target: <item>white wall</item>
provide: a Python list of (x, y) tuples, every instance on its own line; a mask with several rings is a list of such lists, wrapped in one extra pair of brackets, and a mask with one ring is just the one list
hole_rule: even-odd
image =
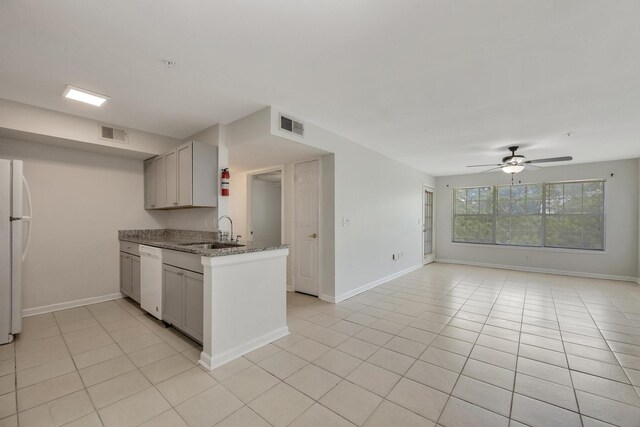
[(279, 245), (281, 242), (282, 204), (282, 184), (263, 181), (254, 176), (251, 180), (250, 194), (251, 200), (250, 206), (251, 214), (251, 229), (245, 237), (255, 242), (259, 242), (270, 245)]
[[(305, 137), (301, 138), (278, 128), (280, 110), (271, 107), (272, 134), (334, 153), (333, 164), (334, 174), (333, 215), (334, 229), (333, 233), (335, 254), (323, 251), (323, 256), (334, 256), (334, 265), (323, 263), (323, 278), (322, 291), (328, 299), (340, 300), (381, 282), (387, 278), (422, 264), (422, 184), (435, 185), (435, 179), (429, 175), (305, 121)], [(392, 254), (403, 252), (403, 257), (397, 261), (392, 260)], [(343, 218), (350, 219), (351, 227), (343, 227)], [(331, 199), (330, 191), (325, 189), (328, 193), (322, 196)], [(335, 275), (331, 271), (332, 266), (335, 270)], [(335, 276), (335, 283), (330, 282)], [(331, 215), (325, 211), (324, 215)]]
[(159, 228), (162, 212), (150, 213), (143, 209), (143, 165), (141, 160), (131, 159), (29, 142), (0, 139), (0, 158), (13, 158), (24, 160), (24, 173), (29, 183), (33, 199), (33, 219), (31, 247), (24, 265), (23, 309), (26, 309), (119, 293), (119, 247), (117, 233), (118, 229), (149, 228)]
[(514, 177), (524, 183), (605, 178), (606, 246), (606, 251), (581, 251), (546, 248), (525, 248), (509, 246), (501, 246), (452, 243), (452, 189), (456, 187), (483, 185), (510, 184), (510, 176), (501, 172), (443, 177), (437, 178), (436, 216), (436, 260), (451, 260), (463, 262), (518, 267), (536, 270), (551, 270), (561, 272), (599, 276), (613, 276), (627, 279), (637, 277), (638, 263), (638, 239), (639, 223), (638, 218), (639, 188), (638, 173), (639, 163), (635, 160), (617, 161), (548, 167), (536, 171), (520, 173)]

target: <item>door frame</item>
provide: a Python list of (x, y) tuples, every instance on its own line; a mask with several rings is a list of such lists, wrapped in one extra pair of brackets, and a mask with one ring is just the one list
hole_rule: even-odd
[(324, 223), (322, 214), (323, 206), (323, 184), (322, 161), (322, 157), (315, 157), (306, 160), (294, 162), (291, 165), (290, 182), (291, 194), (290, 215), (291, 219), (290, 224), (290, 234), (291, 238), (290, 247), (290, 254), (292, 255), (291, 270), (291, 285), (287, 290), (294, 292), (296, 291), (295, 274), (296, 259), (297, 255), (295, 228), (295, 169), (296, 165), (316, 161), (318, 166), (318, 252), (318, 293), (317, 298), (322, 299), (324, 295), (323, 276), (323, 269), (322, 269), (324, 258), (322, 248), (324, 228)]
[[(436, 191), (435, 187), (423, 183), (422, 194), (422, 220), (421, 218), (422, 225), (421, 230), (422, 252), (421, 256), (423, 265), (429, 264), (435, 262), (436, 256), (435, 246), (436, 232)], [(425, 192), (428, 191), (433, 194), (432, 199), (432, 256), (433, 260), (425, 263), (425, 246), (424, 242), (425, 212)]]
[(246, 205), (247, 207), (247, 216), (246, 220), (247, 228), (247, 232), (246, 241), (253, 241), (253, 235), (251, 234), (252, 228), (251, 204), (252, 198), (252, 178), (257, 175), (261, 175), (267, 173), (280, 171), (281, 175), (281, 213), (280, 217), (281, 225), (281, 235), (280, 237), (281, 243), (284, 243), (285, 235), (285, 178), (285, 169), (283, 165), (251, 171), (246, 173), (247, 199)]

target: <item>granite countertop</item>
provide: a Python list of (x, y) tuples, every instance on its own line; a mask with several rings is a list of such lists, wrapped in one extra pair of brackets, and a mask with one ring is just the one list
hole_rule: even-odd
[(207, 257), (215, 257), (274, 250), (285, 249), (288, 245), (267, 245), (256, 242), (247, 242), (239, 241), (242, 246), (217, 249), (206, 249), (190, 247), (187, 244), (211, 243), (218, 242), (218, 235), (214, 232), (189, 230), (159, 229), (149, 229), (145, 230), (118, 230), (118, 240), (125, 241), (156, 247), (200, 255)]

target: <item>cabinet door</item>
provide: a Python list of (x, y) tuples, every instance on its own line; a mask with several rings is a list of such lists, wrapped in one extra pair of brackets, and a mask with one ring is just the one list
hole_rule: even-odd
[(140, 256), (130, 256), (131, 268), (131, 287), (132, 293), (130, 297), (140, 304)]
[(188, 271), (183, 271), (184, 284), (183, 293), (184, 300), (183, 313), (183, 330), (194, 338), (202, 342), (203, 336), (203, 275)]
[(122, 293), (128, 296), (132, 296), (132, 288), (131, 265), (131, 256), (125, 253), (121, 252), (120, 255), (120, 289)]
[(178, 178), (178, 171), (177, 152), (173, 151), (165, 155), (166, 169), (166, 198), (168, 207), (177, 206), (178, 204), (177, 192), (178, 192), (177, 184)]
[(190, 142), (177, 148), (178, 172), (178, 204), (181, 206), (187, 206), (192, 205), (192, 146)]
[(156, 204), (156, 181), (155, 162), (155, 158), (151, 158), (144, 161), (144, 209), (151, 209), (155, 208)]
[(155, 159), (155, 179), (156, 183), (155, 202), (157, 208), (167, 207), (166, 194), (166, 162), (164, 156), (157, 156)]
[(174, 325), (178, 328), (182, 329), (182, 324), (183, 292), (183, 274), (182, 270), (168, 265), (163, 265), (163, 312), (162, 316), (163, 320)]

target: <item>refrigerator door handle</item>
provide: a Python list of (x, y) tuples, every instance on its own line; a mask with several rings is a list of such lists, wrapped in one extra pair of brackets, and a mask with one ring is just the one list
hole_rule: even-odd
[(28, 216), (23, 216), (22, 220), (28, 224), (27, 233), (27, 238), (25, 246), (23, 249), (22, 260), (23, 262), (25, 259), (29, 249), (31, 237), (31, 223), (33, 216), (32, 204), (32, 200), (30, 191), (28, 183), (24, 175), (22, 177), (28, 204)]

